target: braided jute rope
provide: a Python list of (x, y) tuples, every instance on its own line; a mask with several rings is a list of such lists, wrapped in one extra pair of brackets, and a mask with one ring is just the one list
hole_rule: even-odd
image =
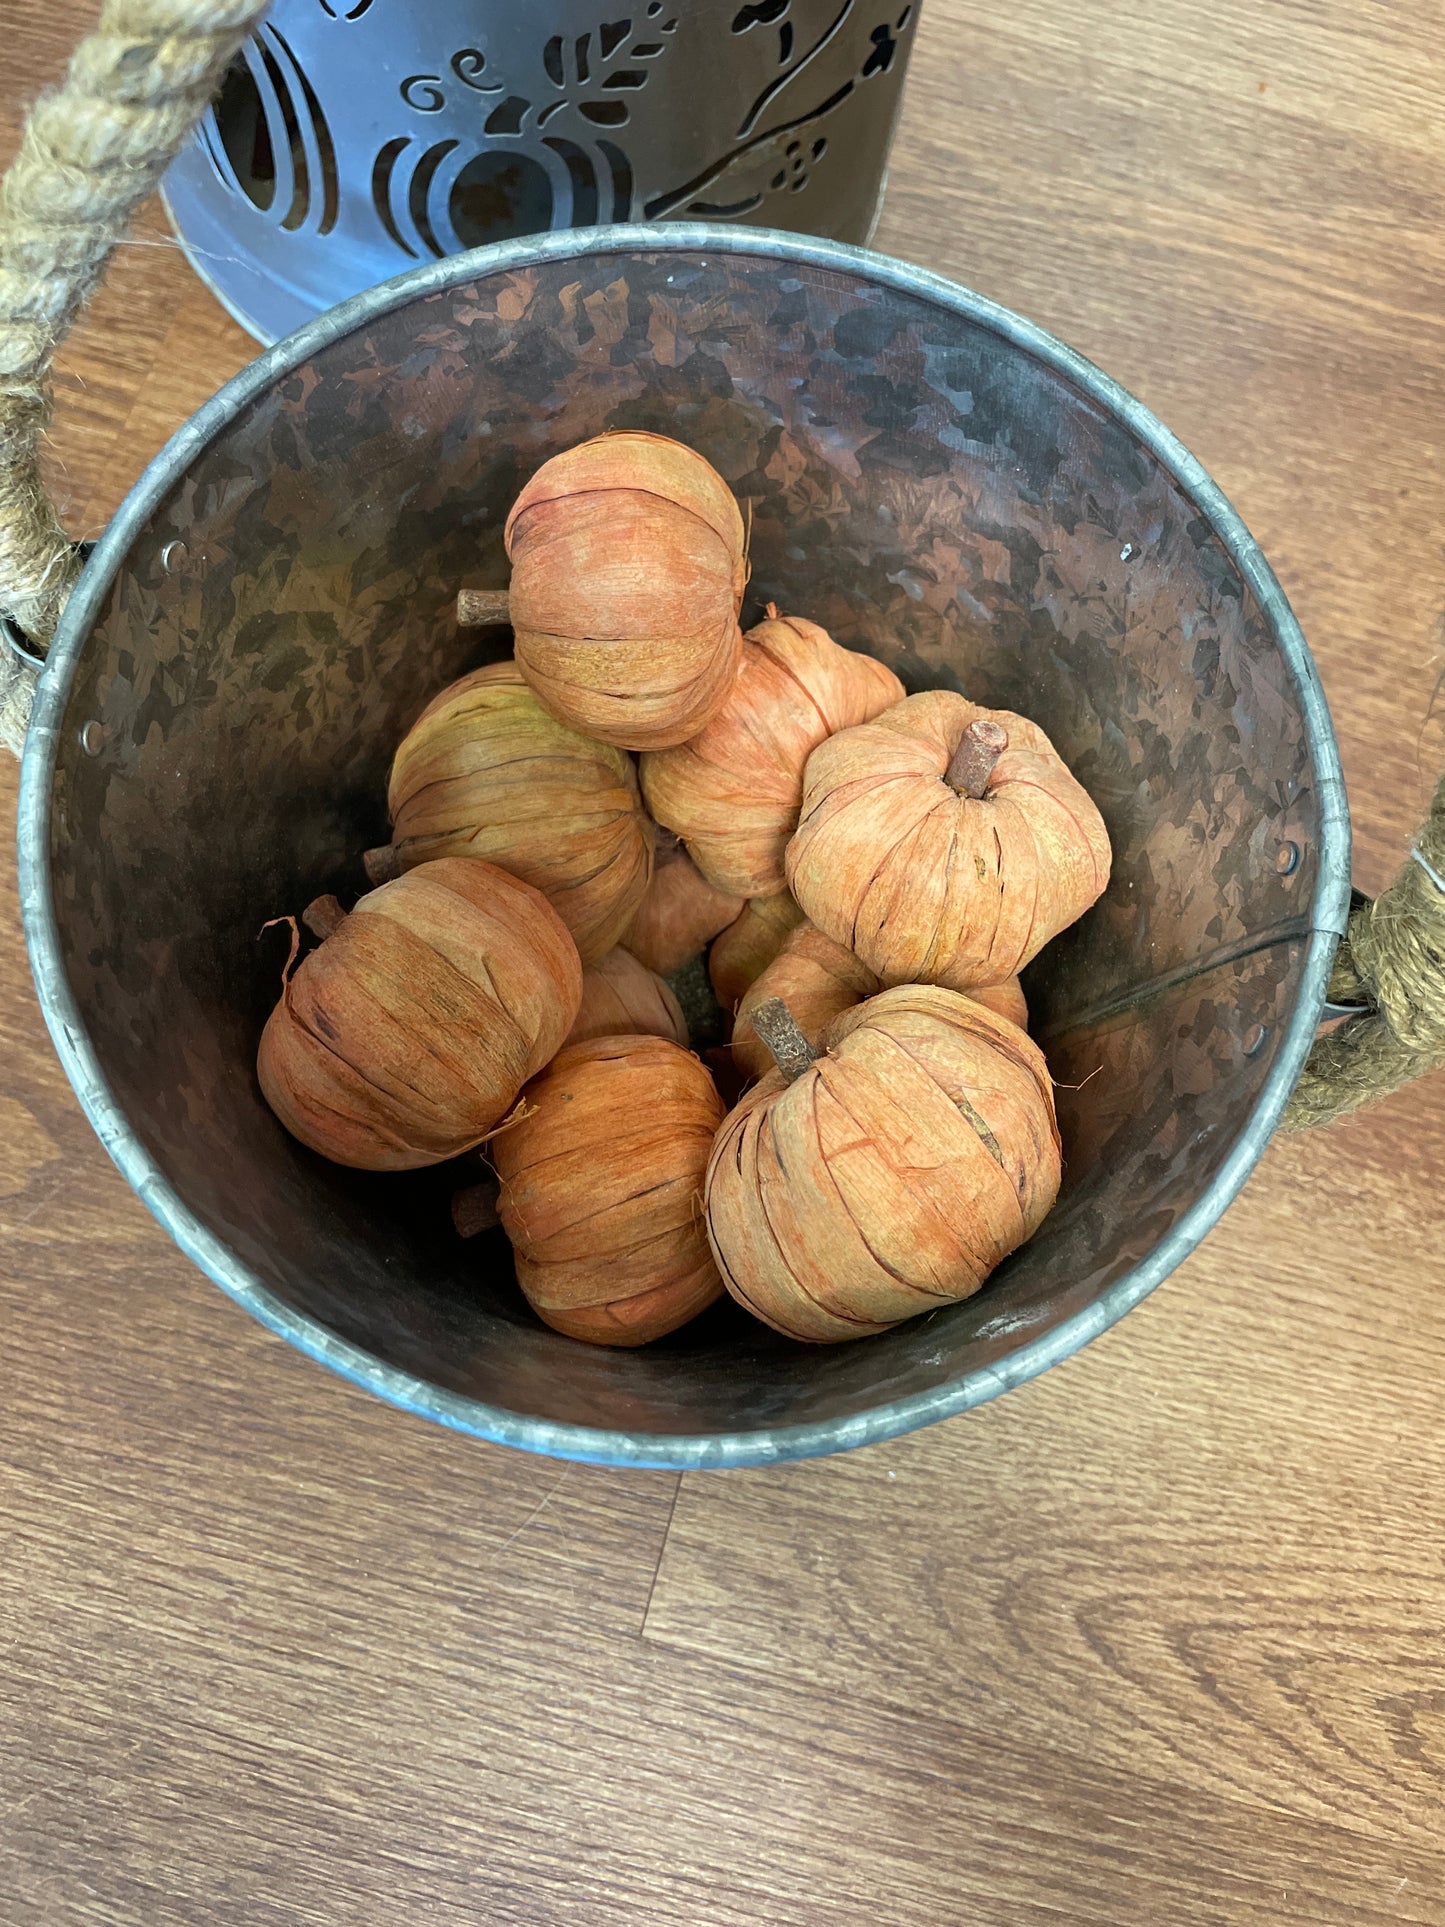
[[(78, 561), (41, 484), (37, 452), (51, 412), (50, 369), (55, 349), (99, 278), (110, 250), (194, 127), (235, 53), (265, 11), (266, 0), (105, 0), (96, 31), (78, 45), (63, 85), (35, 102), (17, 155), (0, 187), (0, 611), (13, 617), (41, 651), (48, 646), (79, 571)], [(1411, 857), (1385, 895), (1353, 916), (1331, 980), (1332, 997), (1362, 1009), (1317, 1043), (1284, 1121), (1290, 1130), (1328, 1122), (1445, 1062), (1445, 887), (1445, 784), (1443, 780)], [(33, 694), (33, 675), (0, 639), (0, 738), (19, 754)]]
[(1363, 1006), (1361, 1012), (1317, 1040), (1285, 1118), (1284, 1129), (1295, 1130), (1327, 1123), (1385, 1095), (1445, 1063), (1445, 781), (1442, 777), (1408, 859), (1393, 883), (1378, 899), (1353, 913), (1330, 982), (1332, 1001)]
[[(80, 567), (41, 483), (37, 451), (51, 414), (50, 368), (54, 351), (99, 278), (109, 252), (191, 131), (247, 34), (265, 10), (266, 0), (106, 0), (97, 28), (77, 46), (62, 86), (41, 96), (32, 109), (16, 156), (0, 188), (0, 610), (16, 620), (41, 653), (48, 646)], [(0, 640), (0, 737), (18, 755), (33, 694), (34, 674)]]

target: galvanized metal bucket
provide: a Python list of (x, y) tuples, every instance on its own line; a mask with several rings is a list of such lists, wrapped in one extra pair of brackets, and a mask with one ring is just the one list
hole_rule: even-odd
[(266, 343), (412, 263), (549, 229), (609, 222), (726, 219), (865, 243), (871, 236), (918, 13), (918, 0), (545, 0), (411, 0), (403, 6), (356, 0), (276, 0), (166, 179), (168, 209), (193, 265), (242, 324)]
[[(385, 1397), (447, 1425), (533, 1450), (617, 1464), (720, 1467), (824, 1453), (888, 1437), (983, 1402), (1067, 1356), (1139, 1302), (1206, 1233), (1258, 1159), (1312, 1042), (1349, 900), (1347, 815), (1331, 726), (1309, 655), (1280, 587), (1238, 517), (1194, 460), (1141, 405), (1081, 358), (1020, 318), (921, 270), (830, 243), (716, 226), (632, 227), (528, 240), (421, 268), (324, 316), (254, 363), (180, 431), (128, 497), (86, 569), (47, 663), (24, 761), (20, 831), (24, 914), (36, 980), (60, 1056), (101, 1138), (158, 1220), (230, 1295), (300, 1348)], [(252, 1058), (285, 951), (261, 926), (323, 890), (361, 889), (358, 853), (381, 838), (389, 750), (434, 690), (477, 661), (477, 643), (447, 613), (459, 581), (502, 580), (501, 523), (520, 482), (554, 451), (611, 425), (665, 429), (698, 446), (753, 505), (751, 610), (772, 599), (890, 662), (910, 688), (939, 684), (1030, 713), (1045, 726), (1105, 812), (1116, 856), (1107, 897), (1032, 968), (1028, 996), (1057, 1079), (1067, 1164), (1063, 1196), (1040, 1232), (973, 1300), (853, 1345), (809, 1349), (778, 1338), (726, 1303), (662, 1344), (626, 1354), (577, 1345), (539, 1326), (519, 1296), (501, 1233), (462, 1245), (447, 1220), (451, 1170), (383, 1181), (327, 1165), (288, 1139), (259, 1097)]]

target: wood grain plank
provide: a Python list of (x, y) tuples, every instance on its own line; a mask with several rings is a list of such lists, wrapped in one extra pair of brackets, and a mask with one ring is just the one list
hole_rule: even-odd
[(679, 1927), (895, 1927), (1040, 1927), (1063, 1918), (1110, 1927), (1439, 1921), (1445, 1880), (1441, 1858), (1108, 1775), (1081, 1776), (1023, 1745), (989, 1746), (946, 1719), (887, 1710), (580, 1629), (536, 1587), (529, 1617), (498, 1595), (464, 1596), (445, 1561), (409, 1560), (402, 1576), (375, 1566), (373, 1528), (386, 1509), (276, 1507), (258, 1549), (232, 1563), (229, 1520), (198, 1503), (164, 1530), (175, 1564), (149, 1556), (157, 1513), (140, 1490), (92, 1507), (83, 1532), (21, 1537), (18, 1608), (9, 1609), (0, 1750), (0, 1899), (16, 1916), (159, 1927), (239, 1923), (443, 1921)]
[(685, 1483), (648, 1615), (648, 1637), (738, 1665), (954, 1717), (999, 1745), (1010, 1736), (1083, 1762), (1427, 1846), (1438, 1843), (1445, 1778), (1445, 1657), (1437, 1638), (1445, 1576), (1445, 1440), (1437, 1421), (1445, 1358), (1445, 1306), (1432, 1286), (1439, 1228), (1409, 1209), (1402, 1175), (1440, 1169), (1445, 1127), (1423, 1093), (1395, 1110), (1394, 1158), (1354, 1159), (1348, 1133), (1279, 1146), (1207, 1246), (1151, 1301), (1083, 1355), (995, 1406), (887, 1447), (807, 1466)]

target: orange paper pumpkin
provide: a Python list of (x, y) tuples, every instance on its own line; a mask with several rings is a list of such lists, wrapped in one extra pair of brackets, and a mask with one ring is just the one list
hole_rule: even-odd
[(785, 887), (784, 852), (800, 815), (805, 765), (811, 752), (832, 733), (869, 720), (903, 698), (903, 687), (892, 671), (870, 657), (839, 647), (820, 626), (803, 619), (780, 617), (770, 605), (769, 618), (747, 633), (739, 673), (722, 706), (702, 730), (680, 746), (645, 755), (640, 766), (643, 790), (651, 816), (681, 836), (701, 872), (719, 888), (755, 898), (773, 895)]
[(625, 749), (651, 750), (682, 742), (702, 728), (724, 701), (736, 675), (742, 644), (737, 618), (747, 574), (744, 524), (733, 493), (702, 456), (678, 442), (653, 433), (627, 431), (596, 437), (550, 459), (525, 485), (508, 516), (504, 538), (512, 564), (510, 607), (518, 664), (547, 709), (576, 730)]
[(808, 759), (802, 817), (787, 854), (788, 885), (812, 922), (858, 954), (885, 984), (934, 983), (962, 991), (1010, 978), (1097, 899), (1109, 879), (1110, 845), (1099, 811), (1036, 725), (1011, 712), (986, 710), (949, 691), (931, 691), (909, 698), (873, 721), (829, 738)]
[(659, 835), (653, 875), (637, 914), (622, 939), (623, 945), (658, 975), (668, 976), (696, 957), (710, 940), (735, 920), (743, 907), (741, 899), (718, 891), (701, 876), (677, 840), (665, 831)]
[(693, 1054), (659, 1038), (628, 1036), (597, 1039), (566, 1047), (525, 1092), (526, 1113), (494, 1138), (490, 1154), (501, 1181), (499, 1213), (515, 1251), (518, 1282), (544, 1322), (571, 1336), (609, 1345), (638, 1346), (677, 1328), (721, 1296), (722, 1284), (710, 1256), (702, 1218), (701, 1191), (707, 1157), (724, 1110), (709, 1074)]
[(667, 983), (626, 949), (618, 947), (583, 972), (581, 1005), (567, 1040), (568, 1045), (598, 1037), (637, 1034), (659, 1036), (686, 1046), (688, 1039), (687, 1025), (677, 998)]
[(773, 1070), (773, 1057), (752, 1026), (752, 1012), (759, 1004), (780, 998), (809, 1043), (817, 1047), (835, 1019), (881, 989), (877, 977), (853, 954), (804, 920), (792, 931), (771, 963), (765, 967), (738, 1004), (731, 1042), (734, 1063), (750, 1079), (760, 1079)]
[[(776, 956), (747, 990), (737, 1008), (731, 1044), (734, 1064), (749, 1079), (760, 1079), (773, 1068), (773, 1057), (752, 1026), (752, 1010), (761, 1003), (780, 998), (810, 1045), (818, 1048), (836, 1018), (882, 989), (877, 976), (854, 955), (804, 920), (789, 935)], [(974, 989), (965, 994), (1021, 1028), (1027, 1027), (1027, 1002), (1017, 977), (1002, 984)]]
[(976, 986), (965, 993), (971, 1000), (981, 1004), (1020, 1029), (1027, 1030), (1029, 1015), (1026, 997), (1019, 979), (1015, 976), (1000, 983)]
[(774, 1069), (736, 1107), (717, 1136), (707, 1173), (708, 1235), (726, 1286), (737, 1300), (787, 1336), (821, 1343), (863, 1336), (973, 1294), (1000, 1260), (1033, 1233), (1055, 1200), (1061, 1167), (1050, 1080), (1041, 1053), (1022, 1031), (969, 998), (929, 985), (884, 990), (835, 1021), (824, 1054), (815, 1059), (778, 1002), (755, 1010), (755, 1024), (782, 1013), (783, 1032), (772, 1028), (778, 1054), (794, 1074)]
[(713, 990), (724, 1012), (733, 1013), (750, 985), (777, 955), (790, 932), (803, 921), (803, 913), (789, 892), (782, 891), (770, 897), (748, 900), (739, 915), (715, 938), (708, 955), (708, 968)]
[(279, 1120), (303, 1143), (338, 1163), (371, 1170), (407, 1170), (449, 1159), (481, 1141), (511, 1109), (523, 1084), (548, 1062), (567, 1034), (580, 1003), (582, 971), (573, 940), (544, 895), (505, 871), (477, 859), (449, 858), (425, 864), (367, 894), (290, 976), (261, 1036), (257, 1068), (262, 1091)]
[(403, 870), (440, 856), (469, 855), (493, 861), (544, 892), (571, 931), (585, 965), (606, 954), (627, 928), (642, 901), (651, 872), (654, 829), (643, 811), (632, 761), (624, 752), (576, 733), (544, 709), (513, 660), (481, 668), (449, 686), (423, 711), (395, 754), (387, 794), (394, 835), (390, 849), (368, 853), (368, 868), (378, 875), (386, 859)]

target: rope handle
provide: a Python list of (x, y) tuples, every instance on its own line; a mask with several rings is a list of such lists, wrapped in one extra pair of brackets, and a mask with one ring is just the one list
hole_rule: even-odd
[[(264, 11), (267, 0), (105, 0), (97, 28), (77, 45), (62, 85), (39, 96), (30, 111), (17, 153), (0, 187), (0, 611), (23, 631), (35, 656), (44, 656), (81, 565), (41, 482), (38, 451), (53, 407), (51, 365), (55, 351), (100, 277), (111, 249), (197, 123), (231, 61)], [(36, 683), (35, 667), (0, 638), (0, 737), (18, 755)]]
[(1352, 910), (1331, 977), (1328, 997), (1335, 1003), (1359, 1010), (1317, 1040), (1291, 1100), (1282, 1128), (1292, 1131), (1329, 1123), (1445, 1064), (1445, 781), (1442, 777), (1407, 858), (1394, 882), (1373, 902), (1365, 900)]
[[(0, 738), (19, 755), (36, 682), (34, 660), (46, 651), (80, 568), (79, 553), (66, 535), (41, 481), (37, 452), (52, 411), (51, 365), (56, 348), (100, 277), (110, 251), (197, 123), (231, 61), (264, 12), (268, 0), (105, 0), (96, 30), (78, 44), (64, 82), (34, 102), (14, 161), (0, 186), (0, 612), (21, 628), (35, 654), (28, 660), (0, 639)], [(1331, 982), (1331, 998), (1361, 1009), (1317, 1042), (1284, 1121), (1288, 1130), (1329, 1122), (1445, 1062), (1445, 792), (1443, 780), (1407, 863), (1385, 894), (1352, 914)]]

